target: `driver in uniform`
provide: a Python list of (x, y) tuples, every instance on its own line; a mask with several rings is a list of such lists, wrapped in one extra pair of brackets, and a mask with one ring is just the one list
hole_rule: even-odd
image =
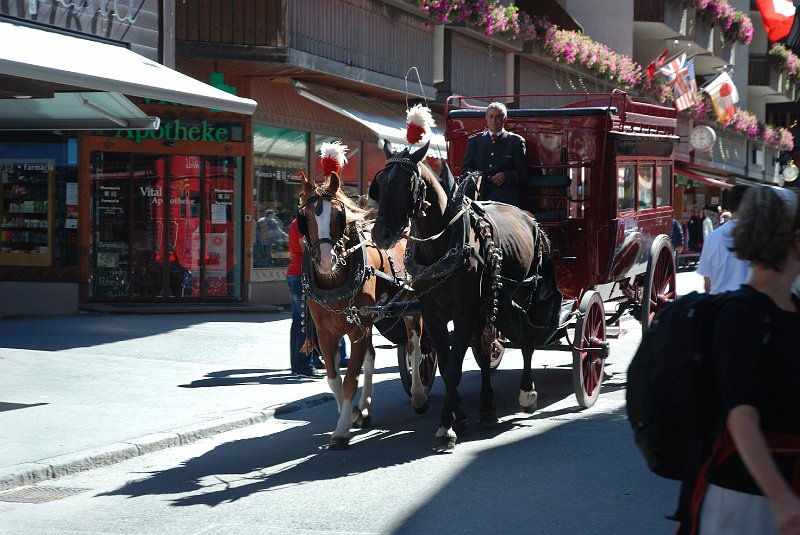
[(466, 151), (461, 168), (462, 176), (477, 171), (483, 175), (479, 199), (497, 201), (519, 206), (519, 185), (524, 183), (528, 175), (528, 166), (525, 142), (521, 136), (505, 130), (504, 126), (507, 116), (506, 106), (499, 102), (493, 102), (487, 107), (485, 116), (487, 127), (485, 131), (469, 138)]

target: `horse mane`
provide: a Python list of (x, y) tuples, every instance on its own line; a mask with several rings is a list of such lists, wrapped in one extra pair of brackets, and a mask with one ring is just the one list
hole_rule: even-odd
[[(363, 208), (339, 188), (335, 192), (334, 196), (346, 208), (346, 216), (348, 225), (352, 223), (360, 222), (372, 218), (371, 213), (367, 210)], [(329, 183), (329, 179), (318, 189), (327, 191)]]

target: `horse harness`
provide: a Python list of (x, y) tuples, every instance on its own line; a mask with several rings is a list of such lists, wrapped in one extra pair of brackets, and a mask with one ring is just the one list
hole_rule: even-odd
[[(303, 302), (309, 297), (331, 313), (346, 315), (346, 321), (359, 325), (363, 337), (365, 333), (358, 310), (354, 303), (355, 297), (367, 281), (373, 275), (386, 281), (398, 289), (398, 295), (409, 289), (406, 280), (398, 275), (392, 255), (386, 252), (391, 275), (373, 266), (369, 262), (366, 247), (372, 243), (365, 235), (363, 226), (356, 224), (347, 229), (344, 203), (328, 192), (317, 190), (298, 210), (298, 228), (310, 245), (303, 254), (301, 282), (303, 290)], [(313, 274), (312, 249), (322, 243), (332, 243), (335, 249), (341, 252), (338, 256), (340, 265), (346, 265), (349, 257), (351, 263), (347, 279), (344, 284), (328, 289), (319, 287)], [(311, 244), (307, 223), (301, 209), (316, 202), (315, 213), (320, 214), (323, 200), (339, 202), (341, 207), (340, 222), (342, 234), (337, 241), (331, 238), (322, 238)], [(344, 308), (333, 309), (331, 305), (344, 300), (349, 301)], [(303, 327), (308, 324), (308, 306), (304, 311)], [(352, 248), (344, 249), (345, 243), (356, 242)]]
[[(536, 222), (536, 257), (534, 273), (523, 280), (515, 280), (501, 275), (503, 255), (496, 231), (497, 227), (484, 207), (488, 202), (477, 202), (464, 195), (465, 185), (475, 178), (470, 174), (459, 184), (448, 203), (448, 213), (452, 213), (457, 207), (462, 215), (452, 220), (442, 232), (430, 238), (421, 239), (410, 237), (410, 246), (406, 249), (405, 264), (413, 284), (420, 281), (438, 281), (423, 292), (417, 292), (418, 297), (442, 284), (470, 259), (474, 258), (482, 268), (491, 292), (491, 299), (483, 301), (482, 306), (485, 310), (488, 324), (493, 325), (497, 318), (498, 307), (502, 293), (511, 306), (521, 312), (529, 325), (534, 326), (527, 314), (531, 299), (535, 292), (542, 277), (539, 273), (543, 263), (545, 255), (549, 253), (549, 241), (540, 226)], [(423, 265), (417, 262), (414, 257), (415, 243), (438, 238), (449, 226), (451, 230), (447, 253), (431, 265)], [(528, 302), (521, 305), (515, 302), (512, 295), (518, 288), (530, 288)], [(415, 166), (411, 171), (411, 182), (424, 183)], [(474, 232), (479, 242), (477, 250), (470, 242), (469, 237), (470, 227)], [(412, 192), (425, 193), (425, 188), (411, 186)], [(412, 206), (417, 207), (422, 204), (418, 198), (413, 198)], [(413, 207), (409, 213), (415, 213)]]

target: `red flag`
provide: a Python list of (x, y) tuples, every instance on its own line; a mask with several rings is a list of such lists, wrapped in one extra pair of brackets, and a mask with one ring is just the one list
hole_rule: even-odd
[(659, 68), (663, 65), (667, 55), (670, 49), (666, 49), (655, 59), (647, 66), (646, 71), (647, 80), (651, 80)]
[(760, 13), (770, 42), (776, 42), (788, 36), (790, 32), (795, 16), (795, 8), (792, 1), (788, 0), (756, 0), (757, 7)]

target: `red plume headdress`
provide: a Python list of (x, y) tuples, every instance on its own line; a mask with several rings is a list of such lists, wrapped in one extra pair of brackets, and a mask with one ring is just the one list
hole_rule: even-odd
[(428, 107), (421, 104), (416, 104), (407, 111), (407, 130), (406, 137), (409, 143), (413, 145), (421, 142), (425, 136), (430, 134), (431, 128), (436, 126), (431, 111)]
[(334, 171), (340, 174), (341, 168), (348, 162), (345, 154), (350, 148), (342, 144), (338, 141), (321, 143), (320, 154), (323, 176), (328, 176)]

